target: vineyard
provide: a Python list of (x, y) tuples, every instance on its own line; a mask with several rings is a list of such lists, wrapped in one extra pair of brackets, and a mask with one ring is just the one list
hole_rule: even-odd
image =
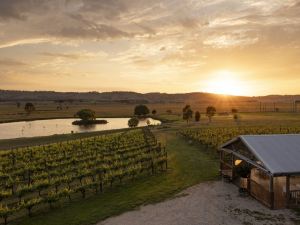
[(163, 171), (167, 168), (167, 153), (163, 147), (159, 144), (149, 129), (145, 128), (111, 134), (42, 146), (38, 146), (4, 151), (0, 152), (0, 215), (5, 225), (10, 220), (23, 216), (26, 212), (30, 217), (35, 209), (48, 207), (52, 208), (55, 203), (61, 201), (70, 201), (78, 195), (85, 199), (87, 194), (103, 192), (115, 184), (122, 184), (122, 182), (128, 182), (140, 176), (157, 173)]
[(214, 128), (207, 128), (187, 129), (180, 132), (181, 135), (189, 139), (191, 139), (212, 148), (217, 149), (221, 145), (225, 143), (235, 137), (242, 135), (250, 135), (273, 134), (300, 134), (300, 127), (262, 127), (256, 126), (258, 127), (232, 127), (222, 128), (218, 127)]

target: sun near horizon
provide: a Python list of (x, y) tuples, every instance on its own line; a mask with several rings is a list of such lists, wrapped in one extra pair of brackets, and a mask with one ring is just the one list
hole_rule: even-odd
[(203, 82), (205, 82), (204, 89), (205, 92), (219, 94), (225, 95), (244, 96), (250, 96), (252, 92), (250, 88), (245, 81), (241, 80), (239, 77), (239, 75), (231, 71), (227, 70), (219, 70), (212, 74), (212, 77), (206, 81)]

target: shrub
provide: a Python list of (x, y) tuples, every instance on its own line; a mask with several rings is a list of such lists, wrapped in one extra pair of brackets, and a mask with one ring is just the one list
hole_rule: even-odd
[(137, 127), (139, 123), (139, 120), (137, 118), (133, 117), (134, 118), (129, 119), (128, 124), (128, 126), (132, 128), (133, 127)]

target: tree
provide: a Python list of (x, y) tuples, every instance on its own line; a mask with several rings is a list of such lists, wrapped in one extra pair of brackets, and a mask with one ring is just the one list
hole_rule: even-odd
[(216, 113), (216, 108), (213, 106), (208, 106), (206, 110), (206, 114), (209, 119), (209, 122), (211, 122), (212, 118)]
[(34, 104), (29, 102), (25, 104), (24, 110), (29, 114), (34, 111), (35, 111), (35, 106), (33, 105)]
[(233, 117), (234, 121), (237, 123), (239, 123), (239, 118), (238, 114), (234, 114)]
[(96, 119), (96, 115), (95, 111), (88, 109), (83, 109), (79, 111), (75, 114), (75, 117), (79, 117), (82, 121), (92, 121)]
[(234, 108), (232, 110), (233, 118), (236, 123), (239, 123), (239, 120), (238, 109)]
[(134, 115), (139, 116), (145, 116), (149, 114), (150, 112), (147, 106), (145, 105), (137, 105), (134, 110)]
[(139, 123), (139, 120), (135, 117), (132, 118), (128, 120), (128, 125), (130, 128), (137, 127)]
[(201, 115), (198, 110), (197, 112), (196, 110), (195, 115), (195, 121), (198, 122), (200, 121)]
[(152, 115), (156, 115), (157, 111), (155, 109), (153, 110), (152, 111)]
[(183, 109), (183, 119), (187, 121), (188, 124), (189, 122), (189, 121), (193, 116), (193, 112), (190, 105), (186, 105)]

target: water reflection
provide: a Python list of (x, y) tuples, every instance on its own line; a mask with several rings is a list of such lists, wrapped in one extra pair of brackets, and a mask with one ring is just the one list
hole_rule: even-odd
[[(0, 139), (8, 139), (26, 137), (47, 136), (57, 134), (77, 133), (98, 131), (107, 130), (117, 129), (128, 128), (128, 122), (129, 118), (96, 118), (99, 119), (103, 119), (109, 122), (106, 124), (98, 124), (86, 126), (82, 126), (72, 125), (73, 119), (61, 119), (41, 120), (26, 122), (20, 122), (8, 123), (0, 124)], [(147, 126), (147, 120), (150, 125), (158, 125), (162, 123), (157, 120), (150, 118), (140, 120), (139, 126)]]

